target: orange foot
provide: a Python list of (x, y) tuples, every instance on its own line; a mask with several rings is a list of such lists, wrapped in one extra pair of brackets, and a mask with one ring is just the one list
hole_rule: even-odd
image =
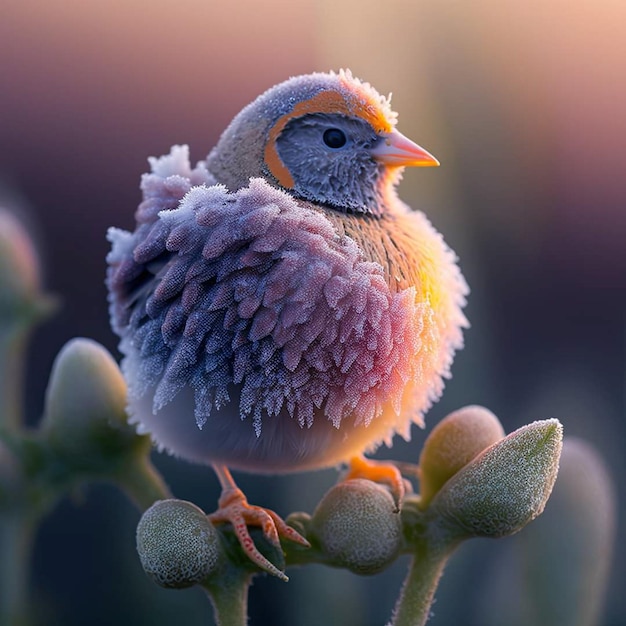
[(218, 509), (207, 517), (214, 523), (231, 523), (240, 544), (244, 552), (257, 566), (284, 581), (288, 581), (288, 577), (258, 551), (248, 531), (248, 525), (261, 526), (264, 535), (275, 547), (280, 548), (280, 537), (288, 539), (306, 547), (310, 547), (310, 543), (294, 529), (286, 524), (278, 514), (271, 510), (249, 504), (244, 494), (236, 485), (228, 469), (222, 466), (214, 466), (222, 487), (222, 493), (218, 503)]
[(366, 458), (362, 456), (357, 456), (350, 459), (348, 470), (343, 479), (344, 480), (359, 478), (367, 479), (374, 482), (387, 484), (390, 488), (397, 510), (406, 492), (405, 482), (397, 465), (389, 461), (377, 461)]

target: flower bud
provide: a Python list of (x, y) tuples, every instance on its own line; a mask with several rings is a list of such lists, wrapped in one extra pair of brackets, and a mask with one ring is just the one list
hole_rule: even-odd
[(330, 558), (332, 563), (349, 569), (357, 574), (374, 574), (388, 566), (399, 555), (402, 539), (402, 528), (400, 515), (396, 512), (396, 506), (388, 489), (369, 480), (355, 479), (340, 483), (332, 488), (317, 506), (312, 518), (312, 527), (319, 540), (323, 552)]
[(544, 624), (601, 624), (604, 597), (610, 579), (611, 561), (615, 554), (617, 491), (605, 461), (591, 445), (582, 440), (566, 437), (564, 441), (559, 473), (548, 507), (543, 516), (523, 533), (517, 546), (524, 556), (523, 585), (525, 603), (530, 615), (529, 623)]
[(77, 338), (70, 341), (62, 348), (54, 363), (46, 395), (46, 408), (42, 428), (52, 448), (80, 467), (95, 469), (120, 452), (137, 444), (138, 437), (126, 421), (126, 385), (117, 364), (105, 348), (90, 339)]
[(53, 310), (55, 305), (54, 299), (41, 293), (39, 262), (35, 248), (29, 235), (18, 219), (9, 212), (0, 207), (0, 334), (13, 331), (17, 328), (26, 328)]
[(505, 433), (497, 417), (488, 409), (478, 406), (467, 406), (448, 415), (432, 430), (425, 443), (420, 456), (420, 507), (425, 508), (437, 492), (449, 479), (487, 447), (503, 438)]
[(158, 501), (145, 511), (138, 525), (136, 537), (137, 549), (144, 571), (160, 586), (168, 588), (185, 588), (204, 581), (217, 569), (221, 553), (221, 546), (218, 532), (201, 509), (189, 502), (171, 499)]
[(21, 224), (11, 213), (0, 209), (0, 317), (4, 317), (12, 309), (21, 306), (24, 302), (34, 298), (38, 294), (40, 284), (38, 259), (32, 241)]
[(534, 422), (521, 428), (486, 449), (458, 472), (443, 486), (431, 503), (431, 509), (446, 520), (461, 537), (477, 536), (499, 537), (515, 533), (542, 512), (556, 479), (562, 444), (562, 426), (557, 419)]

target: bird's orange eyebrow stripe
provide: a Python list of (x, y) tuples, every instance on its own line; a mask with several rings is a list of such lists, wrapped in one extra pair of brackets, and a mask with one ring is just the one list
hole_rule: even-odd
[(300, 102), (288, 113), (279, 118), (275, 124), (270, 130), (268, 139), (264, 154), (264, 159), (269, 170), (283, 187), (289, 189), (293, 188), (295, 183), (289, 171), (283, 163), (278, 154), (276, 143), (278, 137), (290, 120), (308, 114), (318, 113), (337, 114), (360, 117), (369, 123), (376, 132), (390, 132), (392, 128), (389, 122), (379, 110), (369, 102), (355, 99), (349, 103), (338, 91), (327, 90), (319, 93), (311, 98)]

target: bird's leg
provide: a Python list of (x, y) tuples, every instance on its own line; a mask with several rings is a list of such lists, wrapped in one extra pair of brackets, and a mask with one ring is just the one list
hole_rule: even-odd
[(310, 543), (294, 529), (286, 524), (278, 514), (271, 510), (249, 504), (244, 494), (237, 486), (230, 472), (224, 465), (213, 465), (214, 469), (222, 487), (222, 493), (218, 502), (218, 509), (207, 517), (214, 523), (231, 523), (235, 533), (244, 552), (254, 563), (262, 569), (285, 581), (289, 578), (258, 551), (250, 535), (247, 526), (252, 525), (260, 526), (265, 537), (275, 546), (280, 548), (280, 536), (310, 548)]
[(360, 478), (367, 479), (374, 482), (387, 484), (390, 487), (392, 496), (398, 510), (406, 491), (405, 482), (399, 468), (393, 462), (385, 461), (379, 461), (368, 459), (361, 455), (352, 457), (349, 462), (347, 471), (343, 478), (345, 480)]

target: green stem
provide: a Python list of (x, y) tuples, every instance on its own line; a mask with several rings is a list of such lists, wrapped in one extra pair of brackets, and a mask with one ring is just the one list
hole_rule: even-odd
[(451, 550), (431, 549), (426, 545), (423, 550), (418, 551), (413, 558), (399, 598), (395, 608), (392, 624), (394, 626), (423, 626), (428, 620), (432, 603), (436, 589)]
[(248, 622), (247, 614), (248, 598), (248, 591), (252, 577), (252, 573), (238, 571), (234, 568), (230, 569), (217, 581), (204, 587), (212, 603), (217, 626), (245, 626)]
[(29, 572), (35, 524), (33, 519), (27, 520), (24, 515), (5, 513), (0, 518), (0, 583), (0, 624), (24, 625), (29, 623), (28, 601)]
[(172, 494), (160, 474), (152, 464), (148, 458), (141, 457), (124, 466), (123, 470), (118, 473), (118, 484), (126, 493), (139, 509), (143, 511), (150, 507), (156, 501), (172, 498)]
[(14, 327), (13, 329), (0, 329), (0, 424), (10, 432), (16, 433), (21, 426), (23, 417), (22, 410), (23, 373), (26, 343), (29, 333), (27, 327)]

